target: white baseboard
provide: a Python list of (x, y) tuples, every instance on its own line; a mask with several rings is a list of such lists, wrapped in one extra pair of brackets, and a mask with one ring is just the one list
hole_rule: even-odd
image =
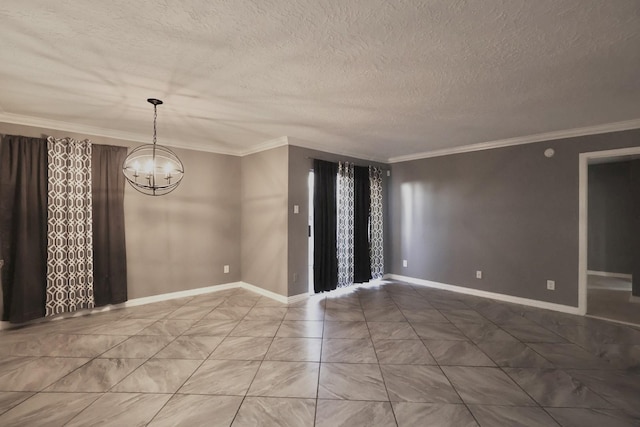
[(305, 293), (287, 297), (283, 295), (264, 289), (246, 282), (239, 282), (241, 287), (264, 296), (275, 300), (284, 304), (290, 304), (301, 301), (305, 300), (309, 297), (309, 293)]
[(624, 325), (635, 327), (637, 328), (639, 325), (635, 323), (628, 322), (605, 317), (597, 316), (586, 314), (585, 317), (588, 317), (594, 319), (602, 320), (607, 322), (611, 322)]
[(306, 300), (310, 297), (310, 294), (308, 293), (302, 293), (304, 294), (300, 294), (288, 297), (287, 299), (287, 303), (290, 304), (291, 304)]
[(149, 304), (152, 303), (198, 295), (230, 289), (239, 288), (241, 287), (241, 282), (232, 282), (230, 283), (210, 286), (168, 293), (161, 294), (133, 299), (112, 307), (117, 308), (130, 307)]
[(261, 295), (275, 300), (284, 304), (287, 304), (288, 300), (287, 296), (281, 295), (276, 293), (245, 282), (240, 282), (240, 287), (256, 293)]
[(623, 279), (627, 279), (631, 280), (632, 279), (632, 275), (623, 273), (607, 272), (588, 270), (587, 271), (587, 275), (592, 275), (596, 276), (607, 277)]
[(9, 329), (33, 324), (89, 315), (123, 308), (144, 305), (164, 301), (215, 292), (229, 289), (242, 288), (273, 299), (286, 304), (299, 301), (308, 298), (308, 294), (302, 294), (290, 297), (286, 297), (244, 282), (233, 282), (231, 283), (210, 286), (144, 297), (132, 299), (120, 304), (109, 305), (102, 307), (91, 309), (80, 310), (72, 313), (65, 313), (58, 316), (35, 319), (28, 322), (17, 324), (11, 323), (7, 321), (0, 321), (0, 330)]
[(588, 283), (587, 289), (590, 290), (601, 290), (620, 291), (631, 292), (632, 288), (632, 287), (631, 283), (627, 284), (607, 285), (599, 285), (591, 283)]
[(480, 297), (493, 299), (506, 302), (529, 306), (572, 314), (579, 314), (578, 307), (564, 305), (508, 295), (459, 286), (440, 283), (427, 280), (404, 276), (393, 274), (387, 274), (383, 277), (390, 279), (407, 282), (413, 284), (439, 289)]
[[(632, 292), (632, 275), (622, 273), (606, 272), (587, 270), (587, 276), (594, 276), (591, 279), (587, 278), (587, 289), (589, 290), (594, 289), (624, 291)], [(596, 277), (602, 277), (610, 279), (603, 283), (598, 283), (603, 280)], [(616, 280), (610, 280), (612, 279), (618, 279)]]

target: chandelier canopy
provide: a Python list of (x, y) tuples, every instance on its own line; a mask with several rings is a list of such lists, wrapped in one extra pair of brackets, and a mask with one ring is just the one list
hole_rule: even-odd
[(157, 106), (164, 102), (158, 99), (151, 98), (146, 100), (154, 106), (153, 144), (147, 144), (137, 147), (128, 154), (123, 164), (123, 172), (130, 185), (138, 191), (146, 195), (159, 196), (167, 194), (174, 190), (180, 183), (184, 175), (184, 166), (176, 154), (168, 148), (157, 144), (157, 131), (156, 127), (157, 113)]

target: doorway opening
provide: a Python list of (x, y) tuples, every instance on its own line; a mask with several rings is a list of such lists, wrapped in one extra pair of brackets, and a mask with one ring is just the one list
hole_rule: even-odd
[(585, 153), (580, 154), (579, 175), (579, 313), (629, 324), (640, 324), (640, 237), (640, 189), (640, 147)]

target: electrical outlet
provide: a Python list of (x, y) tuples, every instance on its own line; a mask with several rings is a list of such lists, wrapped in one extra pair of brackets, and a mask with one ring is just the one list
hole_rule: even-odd
[(293, 212), (294, 214), (298, 214), (299, 212), (299, 205), (294, 205), (293, 208)]
[(224, 265), (223, 271), (225, 272), (223, 273), (229, 273), (230, 270), (229, 265)]
[(476, 272), (476, 279), (482, 279), (482, 271), (478, 270)]
[(403, 267), (408, 267), (408, 262), (407, 260), (403, 260)]
[(551, 280), (547, 280), (547, 289), (550, 290), (555, 290), (555, 281)]

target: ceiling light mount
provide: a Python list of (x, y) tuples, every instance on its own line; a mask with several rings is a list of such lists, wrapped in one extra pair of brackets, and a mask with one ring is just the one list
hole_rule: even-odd
[(154, 106), (153, 139), (153, 143), (140, 146), (131, 151), (123, 163), (123, 172), (127, 180), (132, 187), (143, 194), (155, 196), (161, 196), (169, 193), (177, 188), (184, 175), (184, 166), (176, 154), (168, 148), (157, 144), (157, 130), (156, 126), (157, 116), (157, 106), (162, 105), (163, 101), (154, 98), (150, 98), (146, 100)]

